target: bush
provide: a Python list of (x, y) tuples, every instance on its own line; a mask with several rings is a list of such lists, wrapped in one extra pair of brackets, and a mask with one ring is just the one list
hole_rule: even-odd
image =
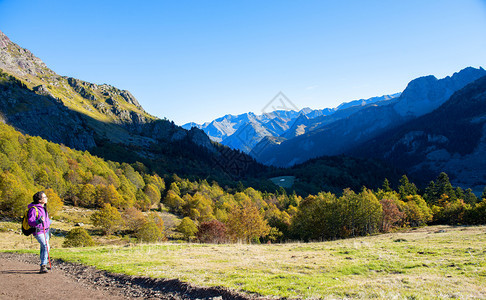
[(76, 228), (69, 231), (69, 232), (66, 236), (66, 238), (63, 244), (63, 247), (83, 247), (94, 246), (95, 244), (93, 240), (86, 230), (83, 228)]

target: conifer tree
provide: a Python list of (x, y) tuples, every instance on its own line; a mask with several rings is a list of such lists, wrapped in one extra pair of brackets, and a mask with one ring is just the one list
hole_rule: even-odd
[(415, 184), (411, 183), (406, 175), (403, 175), (399, 182), (400, 182), (400, 184), (398, 190), (399, 193), (402, 199), (404, 199), (408, 196), (415, 195), (417, 195), (418, 190)]
[(385, 178), (382, 188), (384, 192), (391, 192), (392, 190), (390, 186), (389, 180), (386, 178)]
[(465, 194), (463, 199), (466, 204), (473, 205), (479, 201), (476, 195), (473, 193), (471, 188), (467, 188), (469, 189), (466, 189)]

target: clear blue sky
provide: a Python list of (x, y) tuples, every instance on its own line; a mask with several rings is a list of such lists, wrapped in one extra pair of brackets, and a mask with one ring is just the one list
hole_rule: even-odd
[(106, 83), (131, 91), (148, 113), (162, 118), (166, 117), (180, 125), (190, 121), (202, 123), (227, 114), (237, 114), (252, 111), (258, 114), (280, 90), (299, 108), (318, 108), (335, 107), (343, 102), (403, 91), (410, 79), (431, 74), (441, 79), (468, 66), (486, 66), (486, 0), (332, 1), (268, 1), (264, 0), (218, 1), (140, 1), (86, 0), (82, 1), (60, 0), (0, 0), (0, 29), (14, 42), (31, 51), (57, 73), (99, 84)]

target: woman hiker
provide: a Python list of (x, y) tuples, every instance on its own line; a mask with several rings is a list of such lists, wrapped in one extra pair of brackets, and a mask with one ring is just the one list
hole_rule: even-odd
[(40, 273), (48, 273), (47, 263), (48, 265), (49, 237), (49, 228), (51, 223), (46, 209), (46, 205), (48, 198), (42, 190), (33, 195), (33, 202), (28, 205), (28, 222), (30, 226), (35, 228), (34, 236), (40, 244), (40, 258), (41, 262)]

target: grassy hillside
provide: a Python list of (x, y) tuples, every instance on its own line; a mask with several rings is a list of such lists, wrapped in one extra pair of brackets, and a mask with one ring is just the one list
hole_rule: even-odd
[[(52, 249), (52, 257), (95, 266), (112, 272), (168, 278), (176, 278), (196, 284), (207, 286), (224, 286), (243, 291), (282, 297), (298, 298), (423, 299), (451, 298), (466, 299), (486, 299), (486, 226), (466, 227), (432, 226), (410, 231), (358, 238), (317, 243), (301, 243), (254, 245), (173, 244), (169, 243), (145, 245), (130, 247), (111, 246), (92, 248)], [(8, 240), (14, 233), (2, 232), (2, 240)]]

